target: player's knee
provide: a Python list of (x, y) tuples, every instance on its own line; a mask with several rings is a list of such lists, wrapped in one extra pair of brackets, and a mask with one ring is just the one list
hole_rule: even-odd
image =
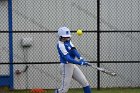
[(89, 85), (89, 84), (87, 80), (86, 80), (82, 83), (82, 87), (90, 86)]

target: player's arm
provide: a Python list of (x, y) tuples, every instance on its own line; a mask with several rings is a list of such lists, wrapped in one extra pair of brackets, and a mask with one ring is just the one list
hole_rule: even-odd
[(70, 42), (71, 47), (72, 45), (71, 52), (79, 59), (83, 59), (80, 54), (77, 50), (75, 46), (73, 45), (71, 41)]
[(71, 50), (74, 55), (79, 59), (83, 59), (80, 54), (75, 47), (72, 47)]
[(83, 60), (78, 61), (72, 58), (71, 58), (69, 54), (68, 54), (63, 57), (70, 63), (81, 65), (86, 65), (90, 66), (91, 65), (87, 62), (86, 62)]
[(84, 65), (84, 61), (83, 60), (79, 61), (76, 60), (70, 57), (70, 56), (64, 45), (65, 44), (61, 44), (58, 46), (58, 51), (59, 49), (60, 53), (64, 58), (64, 59), (70, 63), (81, 65)]
[(69, 62), (70, 63), (81, 65), (85, 64), (84, 63), (84, 61), (78, 61), (72, 58), (71, 58), (69, 54), (65, 54), (67, 55), (64, 55), (65, 60)]

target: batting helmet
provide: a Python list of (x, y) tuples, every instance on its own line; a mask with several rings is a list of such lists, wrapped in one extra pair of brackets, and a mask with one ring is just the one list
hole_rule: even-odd
[(71, 33), (69, 29), (70, 28), (64, 27), (60, 27), (58, 30), (58, 36), (61, 37), (71, 37)]

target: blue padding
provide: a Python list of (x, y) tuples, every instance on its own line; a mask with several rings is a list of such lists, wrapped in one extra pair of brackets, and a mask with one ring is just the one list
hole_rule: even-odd
[(10, 76), (6, 75), (4, 76), (0, 76), (0, 86), (9, 86), (10, 88)]

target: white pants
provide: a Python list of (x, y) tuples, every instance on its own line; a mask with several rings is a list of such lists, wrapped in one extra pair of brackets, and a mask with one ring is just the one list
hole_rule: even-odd
[(60, 91), (57, 93), (67, 93), (68, 89), (69, 91), (70, 84), (72, 77), (74, 79), (82, 85), (82, 87), (85, 87), (89, 85), (89, 84), (86, 78), (82, 72), (79, 68), (77, 68), (79, 67), (74, 64), (70, 64), (72, 63), (65, 64), (61, 63), (60, 65), (61, 71), (60, 70), (61, 74), (62, 80), (61, 88), (57, 91)]

